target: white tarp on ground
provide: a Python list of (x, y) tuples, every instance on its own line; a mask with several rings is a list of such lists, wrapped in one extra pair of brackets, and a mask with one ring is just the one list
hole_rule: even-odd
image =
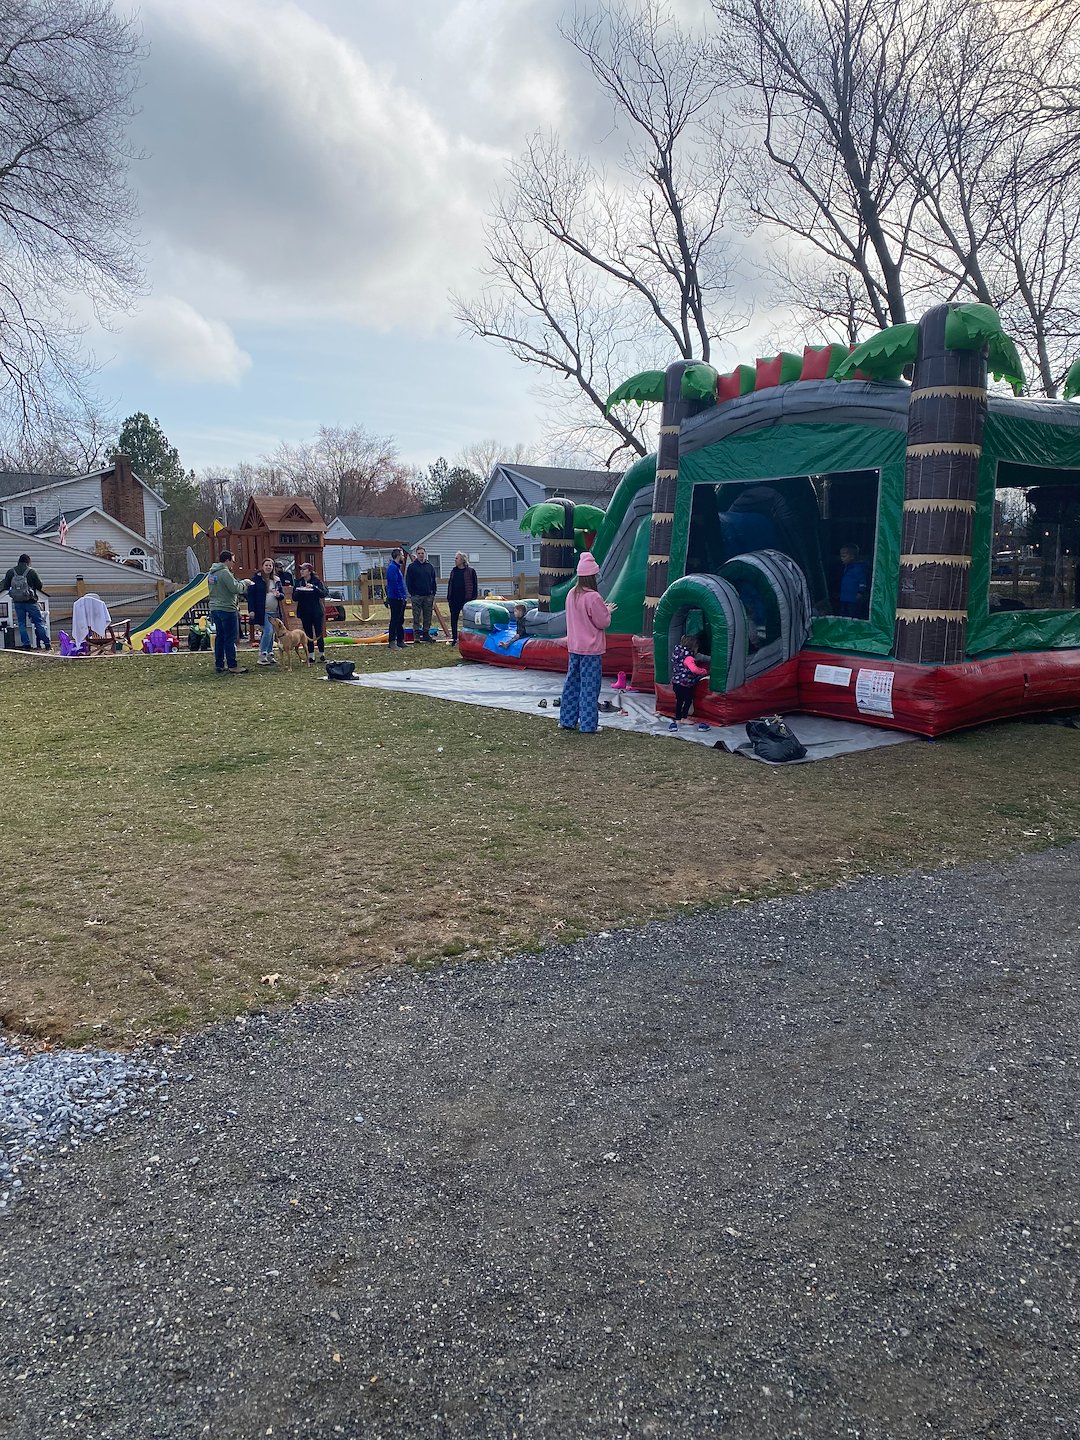
[[(554, 704), (561, 694), (562, 677), (556, 674), (475, 664), (463, 664), (448, 668), (366, 674), (343, 683), (393, 690), (522, 713), (557, 721), (560, 713)], [(612, 690), (610, 680), (605, 680), (601, 693), (600, 727), (692, 742), (758, 758), (750, 752), (744, 726), (710, 726), (708, 730), (699, 730), (694, 720), (683, 722), (677, 732), (670, 731), (668, 718), (656, 715), (653, 696)], [(807, 750), (806, 761), (895, 744), (916, 738), (912, 734), (826, 718), (795, 714), (787, 717), (791, 729)], [(605, 702), (619, 707), (623, 714), (604, 711)]]

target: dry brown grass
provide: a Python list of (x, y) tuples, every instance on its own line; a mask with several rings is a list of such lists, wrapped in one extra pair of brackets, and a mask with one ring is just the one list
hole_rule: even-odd
[[(668, 744), (610, 731), (584, 744), (528, 717), (385, 692), (315, 683), (312, 673), (255, 672), (241, 680), (218, 680), (207, 656), (121, 658), (108, 665), (59, 664), (0, 654), (7, 726), (2, 740), (5, 838), (10, 880), (0, 928), (0, 1014), (15, 1028), (76, 1042), (127, 1043), (338, 985), (381, 965), (493, 954), (693, 905), (838, 882), (857, 875), (1015, 853), (1080, 836), (1076, 731), (1004, 725), (932, 744), (897, 746), (811, 766), (771, 769), (689, 744)], [(390, 659), (383, 648), (350, 647), (359, 669), (454, 662), (449, 646)], [(261, 976), (281, 975), (272, 993)]]

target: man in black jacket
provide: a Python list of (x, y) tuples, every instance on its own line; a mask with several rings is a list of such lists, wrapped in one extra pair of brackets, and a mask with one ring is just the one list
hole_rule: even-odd
[(19, 628), (21, 646), (26, 650), (32, 650), (27, 623), (28, 619), (33, 627), (37, 646), (50, 651), (51, 645), (38, 600), (38, 594), (47, 595), (37, 572), (31, 568), (29, 554), (23, 553), (19, 557), (16, 565), (8, 569), (0, 586), (0, 593), (8, 592), (13, 605)]
[(425, 546), (418, 546), (414, 558), (408, 565), (405, 576), (406, 587), (411, 601), (415, 644), (431, 640), (430, 632), (434, 602), (437, 588), (437, 578), (434, 566), (428, 561)]

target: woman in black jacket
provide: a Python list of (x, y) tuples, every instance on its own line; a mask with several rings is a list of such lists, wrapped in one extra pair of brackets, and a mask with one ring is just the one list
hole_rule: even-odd
[(479, 595), (477, 573), (468, 563), (468, 557), (462, 552), (456, 552), (454, 566), (450, 572), (447, 583), (447, 601), (450, 614), (451, 632), (451, 643), (457, 644), (458, 619), (465, 604), (469, 601), (477, 599)]
[(315, 574), (311, 565), (305, 562), (299, 568), (299, 573), (292, 594), (298, 619), (308, 638), (309, 663), (315, 664), (314, 652), (317, 644), (321, 662), (325, 663), (324, 648), (324, 629), (325, 615), (323, 599), (327, 593), (325, 585)]
[(283, 587), (275, 572), (274, 561), (268, 558), (264, 560), (248, 591), (248, 605), (252, 623), (260, 628), (260, 651), (257, 663), (261, 665), (270, 665), (274, 663), (274, 649), (275, 635), (273, 624), (274, 618), (283, 619), (282, 604), (284, 597)]

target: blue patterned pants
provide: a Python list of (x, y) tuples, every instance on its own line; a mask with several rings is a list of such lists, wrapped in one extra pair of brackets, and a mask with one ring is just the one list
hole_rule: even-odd
[(597, 654), (585, 655), (570, 653), (568, 669), (561, 697), (559, 723), (561, 728), (568, 729), (578, 728), (582, 733), (594, 733), (598, 728), (598, 703), (602, 677), (601, 656)]

